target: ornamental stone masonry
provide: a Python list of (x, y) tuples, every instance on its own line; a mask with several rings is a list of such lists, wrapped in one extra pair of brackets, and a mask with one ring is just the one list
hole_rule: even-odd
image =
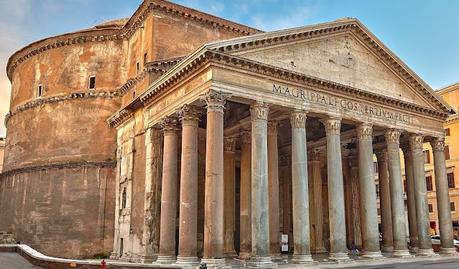
[[(13, 54), (8, 62), (7, 73), (12, 83), (11, 108), (6, 120), (7, 131), (3, 171), (0, 175), (0, 231), (12, 232), (16, 239), (48, 255), (73, 258), (92, 257), (98, 253), (119, 260), (188, 267), (204, 263), (209, 267), (226, 267), (234, 259), (242, 259), (248, 267), (277, 267), (284, 254), (292, 253), (291, 264), (315, 264), (314, 254), (328, 255), (330, 261), (350, 262), (349, 250), (359, 248), (364, 259), (434, 255), (429, 230), (429, 209), (424, 170), (423, 142), (432, 144), (442, 254), (455, 254), (448, 189), (443, 124), (455, 111), (357, 19), (347, 18), (325, 23), (272, 32), (265, 32), (162, 0), (144, 0), (131, 18), (112, 21), (81, 31), (48, 38), (31, 44)], [(406, 197), (402, 180), (401, 148), (403, 153)]]

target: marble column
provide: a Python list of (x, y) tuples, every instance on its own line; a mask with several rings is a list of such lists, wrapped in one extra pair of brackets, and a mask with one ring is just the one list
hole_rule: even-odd
[(313, 189), (313, 200), (315, 215), (314, 213), (315, 218), (313, 222), (314, 223), (315, 243), (316, 243), (314, 253), (325, 253), (326, 251), (324, 244), (323, 233), (323, 216), (322, 193), (322, 181), (321, 170), (320, 155), (318, 150), (312, 150), (312, 162), (311, 160), (312, 167)]
[(178, 179), (177, 176), (177, 131), (178, 131), (176, 118), (168, 117), (161, 122), (164, 134), (163, 159), (163, 168), (161, 200), (160, 240), (158, 257), (156, 263), (171, 263), (175, 262), (176, 234), (177, 198)]
[(330, 259), (336, 261), (349, 259), (347, 251), (346, 242), (345, 210), (344, 207), (344, 193), (342, 169), (341, 147), (340, 134), (341, 120), (336, 118), (330, 118), (322, 121), (325, 127), (327, 139), (327, 161), (328, 183), (329, 216), (330, 228)]
[(251, 131), (243, 131), (241, 135), (241, 163), (240, 194), (240, 247), (239, 258), (246, 259), (250, 257), (252, 243), (251, 238)]
[(359, 170), (359, 177), (360, 197), (362, 224), (363, 248), (363, 257), (370, 258), (375, 258), (382, 257), (379, 244), (379, 236), (377, 216), (376, 197), (376, 189), (374, 175), (373, 152), (373, 136), (372, 125), (364, 123), (357, 126)]
[(236, 139), (235, 137), (226, 137), (224, 145), (224, 182), (225, 186), (224, 197), (224, 254), (230, 257), (234, 257), (237, 255), (235, 251), (234, 245), (235, 203), (235, 161)]
[(205, 197), (204, 236), (204, 246), (202, 262), (211, 267), (217, 267), (224, 266), (225, 262), (223, 255), (224, 234), (223, 236), (224, 219), (223, 215), (224, 209), (224, 196), (223, 165), (224, 149), (223, 142), (224, 120), (224, 108), (225, 102), (229, 95), (219, 92), (211, 90), (202, 98), (206, 101), (207, 107), (206, 146)]
[(280, 256), (280, 244), (279, 240), (280, 236), (280, 215), (279, 184), (279, 171), (278, 148), (278, 121), (268, 121), (268, 172), (269, 194), (269, 229), (270, 233), (269, 237), (270, 243), (270, 254), (272, 257), (276, 257)]
[(310, 253), (310, 234), (309, 211), (308, 175), (307, 158), (306, 133), (306, 113), (303, 111), (296, 111), (291, 114), (290, 120), (292, 129), (292, 193), (293, 215), (293, 228), (294, 252), (292, 262), (299, 264), (310, 263), (313, 261)]
[(352, 214), (351, 228), (353, 231), (353, 237), (352, 239), (354, 244), (357, 249), (363, 249), (362, 229), (362, 225), (361, 208), (360, 199), (361, 193), (359, 183), (360, 179), (359, 174), (359, 166), (358, 155), (357, 151), (352, 150), (350, 158), (349, 157), (350, 173), (351, 206)]
[(418, 252), (419, 255), (433, 255), (432, 243), (430, 235), (429, 212), (428, 207), (427, 192), (424, 166), (425, 160), (423, 150), (423, 135), (413, 134), (409, 136), (409, 141), (411, 152), (413, 167), (414, 191), (414, 195), (416, 207), (416, 211), (419, 249)]
[(388, 160), (389, 180), (391, 199), (392, 230), (393, 232), (393, 246), (394, 248), (393, 255), (397, 257), (409, 257), (410, 255), (407, 246), (405, 212), (402, 181), (400, 158), (399, 145), (400, 131), (395, 129), (390, 129), (386, 131), (385, 136), (387, 147)]
[(434, 138), (431, 142), (434, 158), (435, 181), (436, 185), (437, 209), (438, 209), (439, 225), (441, 237), (441, 243), (440, 254), (457, 254), (456, 250), (453, 243), (453, 239), (452, 220), (451, 215), (449, 194), (447, 178), (444, 148), (445, 148), (444, 138)]
[(379, 194), (380, 198), (380, 216), (381, 220), (382, 242), (382, 252), (393, 252), (393, 235), (392, 228), (391, 205), (388, 164), (387, 151), (386, 149), (382, 149), (376, 153), (377, 156), (378, 168)]
[(260, 102), (255, 102), (250, 108), (252, 127), (252, 132), (251, 181), (251, 215), (252, 237), (252, 251), (250, 260), (250, 264), (257, 267), (268, 265), (272, 263), (269, 253), (269, 198), (268, 175), (268, 159), (267, 136), (267, 122), (269, 109), (267, 104)]
[(179, 112), (182, 123), (182, 137), (181, 160), (180, 200), (179, 229), (179, 245), (177, 261), (178, 264), (187, 264), (191, 265), (200, 263), (197, 254), (197, 216), (198, 188), (198, 123), (200, 114), (198, 108), (185, 104)]
[(419, 248), (418, 237), (418, 233), (416, 211), (415, 193), (413, 171), (413, 160), (411, 152), (409, 145), (403, 145), (402, 148), (404, 155), (405, 172), (406, 190), (405, 190), (407, 197), (408, 221), (409, 232), (410, 242), (410, 247), (412, 252), (417, 253)]

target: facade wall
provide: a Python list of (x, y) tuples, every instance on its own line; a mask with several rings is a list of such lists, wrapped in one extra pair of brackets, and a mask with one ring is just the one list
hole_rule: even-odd
[(4, 149), (5, 145), (4, 138), (0, 138), (0, 173), (1, 173), (3, 169), (4, 155)]

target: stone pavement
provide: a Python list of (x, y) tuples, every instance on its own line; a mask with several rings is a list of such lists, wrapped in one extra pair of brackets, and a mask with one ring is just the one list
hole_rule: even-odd
[(18, 254), (16, 253), (1, 253), (0, 251), (0, 269), (43, 269), (42, 267), (38, 267), (31, 264), (25, 259)]

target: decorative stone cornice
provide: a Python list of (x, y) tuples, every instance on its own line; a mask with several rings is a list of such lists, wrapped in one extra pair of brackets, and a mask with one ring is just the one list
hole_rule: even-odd
[(269, 109), (269, 105), (263, 102), (256, 102), (251, 105), (250, 110), (251, 120), (254, 121), (262, 120), (263, 121), (267, 121), (268, 119)]
[(117, 127), (127, 119), (131, 117), (134, 114), (132, 110), (128, 108), (124, 108), (124, 109), (119, 110), (114, 114), (107, 119), (107, 123), (108, 123), (110, 127)]
[(185, 104), (179, 109), (178, 113), (181, 121), (182, 121), (182, 125), (197, 125), (200, 117), (203, 113), (203, 109), (200, 107), (195, 106), (187, 104)]
[(445, 142), (444, 137), (440, 137), (442, 138), (434, 138), (430, 143), (432, 147), (433, 151), (434, 152), (444, 152), (445, 146)]
[(359, 125), (358, 125), (356, 129), (357, 129), (357, 138), (360, 140), (372, 140), (373, 138), (373, 129), (371, 124), (367, 123), (363, 123)]
[(421, 150), (422, 152), (423, 146), (424, 136), (419, 134), (411, 134), (409, 137), (409, 144), (411, 149), (414, 150)]
[(305, 127), (307, 116), (305, 111), (297, 110), (296, 110), (292, 112), (290, 116), (290, 121), (292, 128), (305, 128)]
[(401, 131), (397, 129), (388, 129), (385, 134), (385, 139), (387, 144), (390, 144), (388, 143), (399, 145), (400, 141), (400, 139)]
[(41, 97), (25, 103), (16, 107), (16, 108), (8, 113), (5, 117), (5, 125), (7, 125), (9, 119), (13, 116), (24, 111), (46, 104), (56, 103), (61, 102), (68, 100), (81, 99), (102, 98), (106, 98), (110, 99), (119, 97), (118, 91), (102, 91), (99, 90), (95, 91), (75, 92), (67, 94), (45, 97)]
[(5, 170), (1, 173), (0, 172), (0, 177), (5, 176), (9, 176), (24, 173), (43, 170), (54, 169), (72, 168), (89, 167), (108, 167), (112, 168), (116, 167), (116, 160), (110, 160), (108, 161), (103, 161), (99, 162), (87, 161), (63, 162), (35, 165), (21, 167), (21, 168)]
[(229, 136), (231, 137), (225, 137), (224, 140), (224, 150), (225, 152), (229, 152), (234, 153), (236, 150), (236, 146), (237, 138), (233, 136)]
[(216, 112), (223, 113), (226, 101), (228, 99), (231, 97), (231, 94), (221, 92), (217, 91), (211, 89), (205, 94), (201, 96), (201, 99), (205, 101), (207, 105), (207, 113), (212, 112)]
[(327, 136), (330, 135), (339, 135), (340, 133), (341, 123), (341, 119), (333, 118), (329, 118), (327, 119), (320, 120), (324, 125)]

